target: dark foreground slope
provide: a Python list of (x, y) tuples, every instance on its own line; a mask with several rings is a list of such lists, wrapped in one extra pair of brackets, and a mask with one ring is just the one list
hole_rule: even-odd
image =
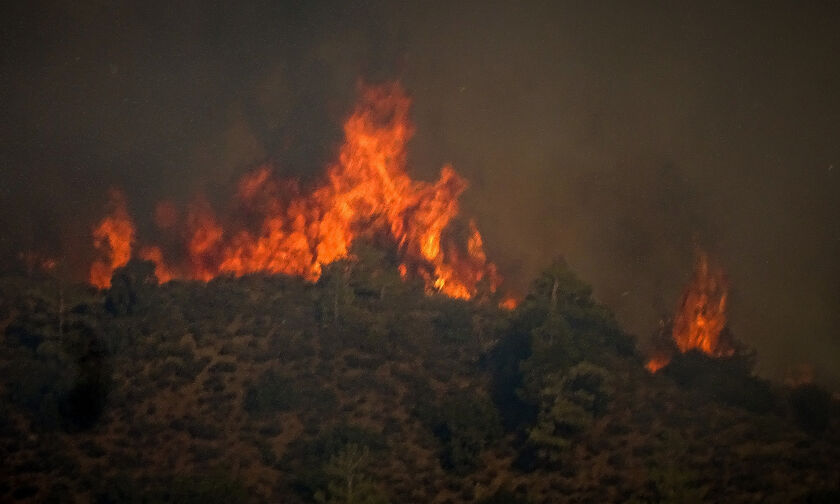
[(333, 264), (316, 286), (285, 277), (253, 277), (154, 286), (145, 281), (149, 273), (141, 263), (116, 274), (112, 290), (102, 294), (79, 287), (63, 287), (52, 279), (5, 278), (2, 283), (0, 454), (0, 501), (73, 502), (555, 502), (839, 502), (840, 465), (836, 405), (819, 387), (784, 389), (750, 377), (748, 358), (739, 357), (723, 362), (685, 355), (656, 376), (648, 375), (632, 341), (561, 262), (545, 271), (516, 312), (497, 311), (491, 301), (465, 302), (423, 295), (421, 287), (377, 268), (377, 261)]

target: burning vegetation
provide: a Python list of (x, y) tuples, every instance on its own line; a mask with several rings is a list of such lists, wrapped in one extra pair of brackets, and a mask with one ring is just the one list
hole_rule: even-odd
[[(728, 283), (723, 270), (710, 264), (708, 256), (705, 252), (698, 252), (692, 277), (680, 301), (671, 328), (672, 345), (683, 354), (694, 349), (712, 357), (726, 357), (734, 355), (735, 350), (726, 333), (727, 316), (726, 312), (728, 292)], [(646, 365), (647, 369), (654, 373), (668, 364), (671, 360), (672, 350), (660, 348), (656, 350)]]
[[(459, 212), (458, 198), (468, 185), (449, 165), (442, 168), (439, 179), (432, 183), (413, 180), (406, 171), (406, 145), (414, 130), (408, 117), (411, 101), (398, 83), (363, 88), (356, 108), (344, 124), (345, 139), (336, 162), (327, 168), (326, 175), (312, 190), (302, 190), (297, 181), (277, 178), (269, 165), (261, 166), (242, 177), (235, 194), (234, 213), (221, 220), (206, 201), (192, 204), (182, 216), (170, 202), (158, 205), (155, 217), (161, 235), (168, 238), (167, 246), (145, 245), (134, 251), (135, 229), (121, 192), (111, 192), (108, 215), (94, 228), (94, 245), (102, 257), (91, 266), (89, 282), (101, 288), (109, 287), (112, 271), (128, 262), (134, 252), (141, 258), (156, 263), (155, 275), (161, 284), (176, 278), (208, 281), (220, 275), (240, 276), (258, 272), (290, 274), (314, 281), (320, 277), (324, 265), (348, 256), (351, 245), (359, 237), (388, 241), (398, 251), (400, 275), (422, 277), (428, 292), (439, 292), (453, 298), (468, 299), (475, 295), (483, 282), (494, 293), (500, 281), (495, 265), (487, 260), (481, 234), (472, 220), (461, 233), (452, 225)], [(502, 303), (508, 306), (515, 304), (509, 298)]]
[(126, 201), (123, 193), (116, 189), (109, 190), (108, 213), (93, 230), (94, 247), (101, 253), (101, 258), (95, 261), (90, 268), (89, 282), (99, 288), (106, 288), (110, 286), (111, 278), (114, 271), (128, 263), (131, 257), (131, 251), (135, 238), (135, 227), (127, 209)]

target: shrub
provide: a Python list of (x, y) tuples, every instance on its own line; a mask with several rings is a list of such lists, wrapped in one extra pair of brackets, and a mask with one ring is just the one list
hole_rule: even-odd
[(768, 412), (775, 407), (776, 398), (768, 382), (752, 375), (753, 355), (737, 355), (727, 358), (713, 358), (697, 351), (691, 351), (684, 354), (677, 354), (663, 371), (665, 375), (669, 376), (682, 386), (695, 389), (724, 403), (758, 413)]
[(381, 435), (375, 432), (350, 425), (340, 425), (323, 433), (315, 439), (307, 440), (298, 440), (290, 445), (283, 457), (283, 465), (289, 467), (295, 474), (293, 488), (307, 500), (313, 500), (320, 495), (322, 500), (331, 496), (329, 486), (331, 482), (335, 483), (335, 476), (328, 466), (336, 461), (333, 457), (341, 457), (343, 452), (347, 451), (349, 446), (356, 446), (350, 450), (368, 451), (371, 455), (377, 455), (383, 451), (386, 445)]
[(432, 422), (432, 430), (443, 444), (441, 462), (444, 467), (458, 474), (468, 473), (476, 467), (480, 453), (489, 443), (501, 436), (501, 424), (498, 412), (492, 402), (474, 394), (464, 392), (448, 398), (438, 407)]
[(529, 502), (527, 498), (521, 494), (513, 493), (504, 489), (500, 489), (491, 496), (478, 500), (478, 504), (528, 504)]
[(244, 399), (244, 409), (250, 413), (261, 415), (290, 410), (298, 404), (300, 398), (293, 386), (292, 380), (268, 371), (261, 376), (257, 383), (247, 388)]
[(43, 342), (35, 354), (21, 350), (3, 371), (8, 378), (7, 389), (10, 393), (10, 399), (21, 406), (30, 413), (37, 427), (48, 430), (63, 427), (68, 430), (77, 430), (89, 428), (98, 420), (104, 410), (106, 399), (111, 387), (110, 359), (98, 330), (86, 322), (77, 320), (68, 325), (63, 341), (51, 340)]
[(821, 433), (826, 430), (829, 424), (831, 416), (831, 395), (824, 389), (815, 384), (804, 384), (794, 388), (790, 395), (789, 402), (795, 419), (800, 427), (805, 430), (814, 433)]
[[(11, 346), (21, 346), (34, 351), (46, 338), (50, 328), (41, 321), (31, 316), (20, 316), (6, 326), (5, 333), (6, 341)], [(54, 324), (57, 328), (57, 319)]]
[(605, 413), (611, 396), (610, 380), (607, 371), (586, 361), (571, 368), (565, 375), (554, 374), (548, 376), (539, 392), (539, 412), (536, 423), (529, 431), (529, 441), (535, 446), (540, 457), (547, 460), (556, 461), (562, 453), (571, 443), (572, 438), (589, 427), (594, 418)]
[(145, 502), (144, 493), (139, 485), (132, 479), (124, 474), (120, 474), (113, 477), (108, 478), (101, 482), (96, 490), (92, 494), (92, 501), (96, 504), (138, 503)]
[(117, 269), (114, 273), (111, 280), (111, 286), (106, 295), (105, 302), (105, 307), (108, 312), (118, 316), (138, 313), (147, 308), (149, 304), (148, 293), (151, 286), (155, 285), (157, 281), (154, 275), (154, 263), (147, 261), (130, 261), (126, 266)]
[(226, 362), (218, 362), (214, 364), (209, 368), (209, 372), (213, 374), (220, 373), (234, 373), (237, 369), (237, 364), (230, 362)]
[(472, 316), (469, 305), (463, 301), (440, 298), (436, 304), (439, 311), (433, 319), (433, 323), (436, 333), (444, 343), (462, 343), (470, 340), (472, 336)]
[(322, 468), (328, 479), (326, 488), (315, 492), (315, 500), (320, 503), (341, 504), (384, 504), (388, 502), (365, 473), (370, 460), (370, 449), (366, 446), (361, 446), (354, 443), (349, 443), (341, 448)]
[(224, 473), (220, 471), (216, 473), (196, 475), (176, 478), (170, 481), (164, 482), (156, 489), (152, 491), (147, 501), (156, 502), (175, 502), (181, 504), (216, 504), (243, 503), (251, 501), (247, 490), (239, 481), (232, 479)]
[(221, 431), (217, 425), (213, 423), (207, 423), (196, 420), (190, 422), (186, 425), (186, 429), (192, 437), (198, 439), (211, 440), (219, 438), (221, 434)]

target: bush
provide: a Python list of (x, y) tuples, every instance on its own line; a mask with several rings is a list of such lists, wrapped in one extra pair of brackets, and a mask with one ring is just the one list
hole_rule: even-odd
[(529, 431), (529, 441), (536, 447), (537, 453), (542, 459), (555, 461), (570, 444), (572, 439), (590, 426), (594, 418), (605, 413), (611, 396), (610, 379), (607, 371), (586, 361), (573, 367), (564, 375), (549, 375), (539, 393), (539, 412), (536, 423)]
[(349, 443), (341, 448), (323, 467), (323, 471), (328, 476), (327, 487), (316, 492), (315, 499), (319, 503), (342, 504), (386, 504), (387, 500), (367, 476), (366, 472), (370, 459), (370, 449), (366, 446), (361, 446), (354, 443)]
[(504, 489), (500, 489), (494, 495), (479, 500), (477, 504), (528, 504), (529, 502), (525, 496), (508, 491)]
[(110, 359), (98, 329), (85, 321), (76, 320), (69, 323), (62, 340), (51, 339), (42, 343), (34, 354), (22, 349), (3, 371), (8, 380), (7, 385), (11, 400), (21, 406), (31, 414), (35, 426), (47, 430), (63, 427), (70, 431), (90, 428), (102, 414), (111, 385)]
[(20, 359), (14, 361), (4, 371), (9, 380), (7, 385), (11, 401), (23, 407), (33, 418), (35, 426), (47, 430), (58, 428), (62, 422), (59, 410), (59, 404), (67, 392), (67, 385), (72, 378), (66, 370), (59, 366), (60, 363), (42, 362), (31, 359)]
[(470, 310), (470, 305), (463, 301), (441, 298), (434, 301), (438, 310), (433, 320), (433, 324), (436, 334), (443, 343), (463, 343), (472, 340), (472, 314)]
[(499, 414), (492, 402), (475, 394), (463, 392), (445, 400), (437, 409), (431, 423), (432, 430), (443, 444), (441, 462), (444, 468), (451, 470), (457, 474), (466, 474), (476, 467), (480, 453), (489, 443), (499, 438), (502, 432)]
[[(11, 346), (21, 346), (34, 351), (46, 339), (47, 335), (51, 328), (42, 321), (29, 316), (20, 316), (6, 326), (5, 333), (6, 341)], [(58, 325), (56, 320), (54, 326)]]
[(257, 383), (248, 386), (244, 396), (244, 409), (250, 413), (257, 415), (265, 415), (297, 409), (301, 409), (305, 413), (323, 417), (329, 415), (339, 402), (331, 389), (319, 386), (317, 383), (296, 381), (269, 371), (263, 374)]
[(323, 433), (315, 439), (307, 440), (299, 440), (291, 444), (284, 455), (282, 462), (284, 466), (289, 468), (294, 474), (293, 489), (307, 500), (314, 500), (317, 495), (328, 496), (330, 483), (335, 481), (335, 477), (328, 466), (336, 461), (335, 457), (340, 457), (350, 446), (355, 446), (354, 450), (366, 450), (373, 456), (383, 451), (386, 445), (381, 435), (372, 431), (349, 425), (340, 425)]
[(218, 362), (214, 364), (208, 369), (211, 374), (222, 373), (234, 373), (237, 369), (237, 364), (230, 362), (226, 362)]
[(186, 429), (191, 436), (196, 439), (213, 440), (219, 438), (221, 434), (221, 430), (216, 423), (207, 423), (197, 420), (193, 420), (186, 425)]
[(175, 478), (170, 481), (165, 481), (147, 497), (146, 502), (171, 502), (181, 504), (214, 504), (243, 503), (251, 501), (246, 489), (239, 481), (232, 479), (220, 470), (218, 473), (197, 475)]
[[(92, 502), (96, 504), (140, 503), (145, 501), (144, 497), (144, 493), (139, 485), (127, 475), (120, 474), (113, 477), (108, 478), (100, 482), (99, 488), (92, 492)], [(56, 501), (61, 502), (62, 500)]]
[(800, 427), (804, 430), (814, 433), (821, 433), (825, 431), (829, 424), (831, 417), (831, 395), (824, 389), (815, 384), (804, 384), (794, 388), (790, 395), (789, 402), (795, 419)]
[(287, 378), (271, 372), (264, 373), (257, 383), (247, 388), (244, 399), (244, 409), (253, 414), (262, 415), (290, 410), (298, 404), (300, 398), (293, 386), (293, 381)]
[(662, 372), (673, 379), (682, 386), (697, 390), (727, 404), (757, 413), (766, 413), (776, 406), (776, 397), (768, 382), (752, 375), (753, 359), (752, 355), (737, 355), (726, 358), (714, 358), (697, 351), (691, 351), (684, 354), (678, 354), (673, 357), (670, 363)]
[(148, 294), (150, 290), (157, 282), (154, 272), (155, 267), (154, 263), (147, 261), (130, 261), (126, 266), (117, 269), (114, 273), (111, 280), (111, 286), (105, 297), (105, 309), (110, 313), (117, 316), (134, 314), (142, 311), (147, 308), (150, 303)]

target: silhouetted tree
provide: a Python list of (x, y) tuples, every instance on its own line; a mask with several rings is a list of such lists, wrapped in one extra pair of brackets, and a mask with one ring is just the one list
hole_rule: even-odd
[(111, 280), (111, 286), (107, 292), (105, 300), (105, 309), (113, 315), (127, 315), (139, 312), (148, 301), (145, 296), (149, 289), (158, 283), (154, 274), (154, 263), (147, 261), (136, 261), (132, 260), (124, 267), (116, 269)]

